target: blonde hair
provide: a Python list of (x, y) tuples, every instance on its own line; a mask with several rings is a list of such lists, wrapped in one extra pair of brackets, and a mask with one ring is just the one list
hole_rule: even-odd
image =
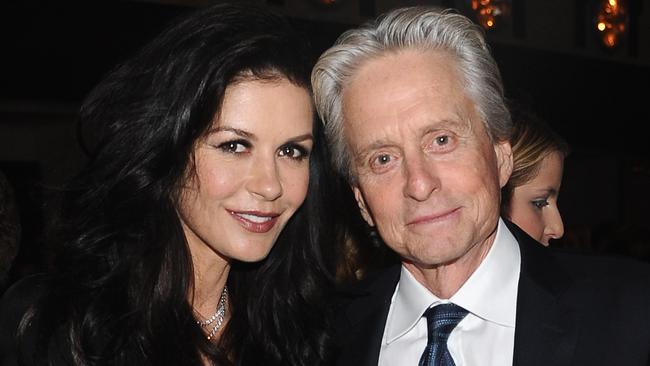
[(563, 158), (569, 154), (569, 147), (566, 141), (558, 134), (543, 120), (529, 110), (521, 108), (512, 108), (513, 127), (510, 142), (512, 147), (513, 163), (512, 173), (507, 183), (502, 189), (502, 196), (501, 209), (503, 216), (509, 217), (509, 206), (515, 188), (528, 183), (538, 175), (542, 162), (550, 153), (557, 152)]

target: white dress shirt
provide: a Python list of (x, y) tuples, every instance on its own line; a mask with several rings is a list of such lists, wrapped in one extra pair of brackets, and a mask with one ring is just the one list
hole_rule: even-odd
[(393, 296), (383, 336), (379, 358), (379, 366), (417, 366), (422, 353), (427, 343), (427, 321), (422, 316), (425, 310), (438, 304), (451, 302), (466, 309), (469, 313), (453, 330), (448, 340), (448, 349), (457, 366), (499, 366), (512, 365), (513, 358), (517, 291), (520, 270), (521, 256), (517, 242), (500, 218), (498, 225), (495, 241), (483, 261), (470, 277), (450, 299), (439, 299), (415, 279), (409, 271), (402, 267), (400, 279)]

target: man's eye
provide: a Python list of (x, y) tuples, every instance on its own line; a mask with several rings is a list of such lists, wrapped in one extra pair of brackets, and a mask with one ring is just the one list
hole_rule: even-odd
[(435, 143), (440, 146), (447, 145), (449, 142), (450, 137), (446, 135), (442, 135), (435, 138)]
[(391, 162), (391, 159), (390, 155), (386, 154), (382, 154), (374, 158), (374, 163), (378, 165), (385, 165)]
[(445, 134), (442, 133), (431, 136), (434, 138), (431, 140), (427, 140), (427, 144), (424, 148), (428, 151), (432, 153), (447, 153), (453, 151), (458, 145), (458, 137), (452, 133)]
[(394, 167), (398, 160), (398, 156), (388, 153), (380, 153), (372, 155), (369, 159), (368, 162), (368, 168), (375, 173), (382, 173), (388, 171), (393, 167)]

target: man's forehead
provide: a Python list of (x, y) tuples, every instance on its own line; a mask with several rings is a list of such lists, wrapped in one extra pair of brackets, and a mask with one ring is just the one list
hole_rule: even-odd
[(379, 117), (390, 118), (403, 118), (427, 108), (433, 111), (444, 111), (449, 104), (464, 98), (464, 91), (458, 74), (455, 70), (448, 55), (438, 52), (409, 50), (394, 54), (385, 55), (365, 62), (345, 86), (342, 91), (342, 108), (347, 120), (360, 121)]
[[(449, 93), (441, 93), (439, 89), (431, 86), (409, 88), (402, 93), (395, 93), (395, 98), (384, 98), (374, 99), (370, 96), (366, 98), (362, 95), (354, 98), (347, 99), (347, 103), (343, 109), (345, 128), (356, 133), (371, 134), (378, 132), (388, 133), (397, 132), (401, 129), (419, 130), (433, 128), (446, 128), (451, 127), (458, 128), (467, 127), (472, 109), (472, 102), (462, 95), (453, 96)], [(362, 135), (355, 137), (363, 139), (368, 136)]]

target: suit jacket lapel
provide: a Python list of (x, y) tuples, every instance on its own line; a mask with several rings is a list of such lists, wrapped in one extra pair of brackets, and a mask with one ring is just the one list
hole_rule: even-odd
[[(513, 366), (559, 366), (570, 365), (579, 333), (579, 312), (563, 294), (571, 287), (572, 277), (556, 262), (549, 249), (542, 246), (513, 224), (505, 221), (519, 243), (522, 257), (518, 293)], [(398, 265), (387, 270), (357, 293), (345, 312), (340, 316), (338, 327), (340, 331), (338, 335), (341, 352), (336, 365), (377, 366), (381, 342), (392, 295), (399, 279), (400, 266)]]
[(342, 319), (343, 323), (339, 323), (338, 329), (343, 330), (338, 335), (342, 350), (341, 355), (337, 361), (337, 365), (351, 365), (358, 366), (369, 365), (377, 366), (382, 338), (392, 296), (398, 281), (401, 266), (396, 264), (374, 279), (360, 290), (348, 307)]
[(572, 304), (564, 300), (563, 294), (571, 285), (572, 279), (554, 259), (549, 249), (542, 246), (514, 225), (507, 222), (508, 227), (515, 236), (520, 245), (522, 260), (518, 291), (514, 352), (513, 366), (555, 365), (570, 365), (579, 331), (578, 322), (579, 313)]

